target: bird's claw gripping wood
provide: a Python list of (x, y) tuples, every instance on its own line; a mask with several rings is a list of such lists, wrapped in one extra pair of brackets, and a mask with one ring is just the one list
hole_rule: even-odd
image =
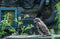
[(43, 34), (44, 35), (50, 36), (51, 35), (48, 28), (47, 27), (44, 23), (40, 18), (36, 18), (35, 17), (34, 22), (38, 25), (39, 29)]

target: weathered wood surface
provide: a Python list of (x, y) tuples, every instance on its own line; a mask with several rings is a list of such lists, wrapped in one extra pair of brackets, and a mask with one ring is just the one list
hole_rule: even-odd
[[(18, 35), (19, 36), (10, 36), (6, 37), (6, 39), (10, 38), (8, 39), (12, 38), (19, 39), (29, 39), (27, 38), (31, 39), (35, 39), (33, 38), (38, 39), (51, 39), (53, 37), (51, 36), (47, 36), (35, 35), (26, 36), (22, 36)], [(60, 35), (54, 35), (54, 38), (60, 38)]]

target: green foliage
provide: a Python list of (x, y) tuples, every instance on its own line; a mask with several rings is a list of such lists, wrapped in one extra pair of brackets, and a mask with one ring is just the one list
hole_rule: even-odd
[(4, 16), (4, 20), (9, 20), (9, 17), (10, 15), (8, 11)]
[(24, 14), (24, 19), (29, 17), (29, 15), (27, 13), (25, 16)]
[(4, 15), (4, 21), (3, 19), (0, 23), (2, 23), (0, 25), (2, 26), (0, 30), (0, 35), (2, 35), (6, 33), (5, 31), (4, 33), (5, 26), (6, 26), (10, 25), (8, 24), (8, 20), (5, 19), (7, 19), (7, 15), (8, 14)]
[(51, 35), (52, 39), (56, 39), (54, 37), (54, 32), (55, 34), (54, 29), (51, 29), (51, 33), (52, 37)]
[(12, 29), (11, 27), (10, 32), (16, 32), (16, 31), (13, 27)]
[(3, 35), (7, 33), (4, 31), (0, 31), (0, 35)]
[(54, 30), (54, 29), (50, 29), (52, 35), (53, 34), (55, 33)]
[(18, 21), (18, 26), (24, 23), (20, 21), (19, 23)]
[[(10, 15), (8, 11), (4, 16), (4, 20), (2, 20), (0, 25), (2, 26), (0, 33), (1, 34), (6, 34), (8, 32), (4, 32), (5, 27), (9, 26), (10, 27), (9, 31), (15, 33), (16, 35), (15, 31), (16, 32), (15, 28), (12, 27), (11, 25), (12, 25), (10, 21), (9, 22), (9, 17)], [(20, 18), (22, 17), (17, 17), (19, 18), (15, 18), (14, 21), (18, 23), (18, 27), (22, 27), (21, 28), (22, 31), (21, 35), (25, 36), (29, 34), (25, 33), (23, 33), (23, 32), (32, 28), (33, 27), (35, 27), (31, 24), (26, 25), (28, 26), (19, 26), (23, 24), (23, 23)], [(27, 16), (23, 17), (26, 18), (27, 18)], [(17, 33), (18, 31), (19, 33), (19, 28), (18, 29)]]
[(57, 14), (56, 19), (58, 19), (60, 22), (60, 3), (59, 1), (56, 5), (57, 10)]
[(24, 36), (28, 36), (28, 34), (27, 33), (23, 33), (20, 35)]
[[(21, 26), (20, 25), (24, 24), (23, 23), (21, 20), (21, 19), (20, 15), (17, 19), (16, 17), (14, 21), (18, 23), (18, 28), (19, 26), (21, 27), (22, 32), (21, 35), (24, 35), (22, 36), (27, 35), (29, 35), (27, 33), (23, 33), (23, 32), (32, 28), (33, 27), (35, 27), (31, 24), (26, 25), (28, 26)], [(28, 17), (26, 16), (24, 16), (24, 19)], [(19, 32), (19, 29), (18, 30)]]
[(6, 34), (8, 32), (5, 32), (3, 27), (1, 28), (0, 29), (0, 34), (1, 36)]
[(33, 27), (31, 23), (31, 25), (27, 24), (29, 25), (24, 29), (26, 30), (31, 29)]
[(20, 30), (25, 31), (30, 29), (34, 26), (31, 26), (29, 23), (27, 27), (24, 26), (20, 28), (22, 29)]
[(8, 25), (9, 26), (11, 27), (10, 32), (15, 32), (15, 29), (11, 26), (11, 22), (9, 21), (9, 17), (10, 15), (8, 11), (3, 17), (4, 17), (4, 21), (3, 19), (0, 23), (2, 24), (0, 24), (1, 28), (0, 33), (2, 35), (8, 33), (4, 31)]
[(28, 24), (27, 27), (23, 26), (24, 27), (21, 27), (22, 32), (21, 35), (26, 35), (28, 34), (24, 33), (23, 32), (32, 28), (33, 27), (35, 27), (31, 24)]
[(19, 23), (18, 24), (19, 27), (22, 23), (23, 25), (23, 22), (19, 20), (16, 18), (15, 17), (15, 22)]
[(1, 21), (2, 24), (0, 25), (5, 26), (11, 26), (11, 22), (9, 22), (9, 12), (6, 12), (8, 13), (4, 15), (4, 20)]
[(58, 29), (60, 29), (60, 3), (59, 1), (56, 5), (57, 10), (57, 14), (56, 19), (58, 19)]
[(8, 20), (2, 20), (1, 22), (2, 24), (0, 25), (5, 26), (11, 26), (11, 22), (8, 22)]
[(58, 23), (58, 28), (60, 31), (60, 23)]

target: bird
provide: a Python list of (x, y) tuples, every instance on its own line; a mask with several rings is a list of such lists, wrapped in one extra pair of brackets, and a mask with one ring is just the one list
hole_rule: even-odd
[[(36, 24), (37, 26), (38, 24), (37, 28), (38, 26), (39, 30), (40, 31), (44, 34), (42, 35), (51, 36), (51, 32), (50, 34), (49, 30), (43, 21), (39, 18), (35, 18), (34, 21)], [(41, 33), (40, 32), (40, 34), (41, 34)]]

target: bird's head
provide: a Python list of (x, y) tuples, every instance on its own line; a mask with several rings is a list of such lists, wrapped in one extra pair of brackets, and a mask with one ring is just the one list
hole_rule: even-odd
[(34, 21), (35, 23), (40, 22), (40, 18), (35, 18)]

